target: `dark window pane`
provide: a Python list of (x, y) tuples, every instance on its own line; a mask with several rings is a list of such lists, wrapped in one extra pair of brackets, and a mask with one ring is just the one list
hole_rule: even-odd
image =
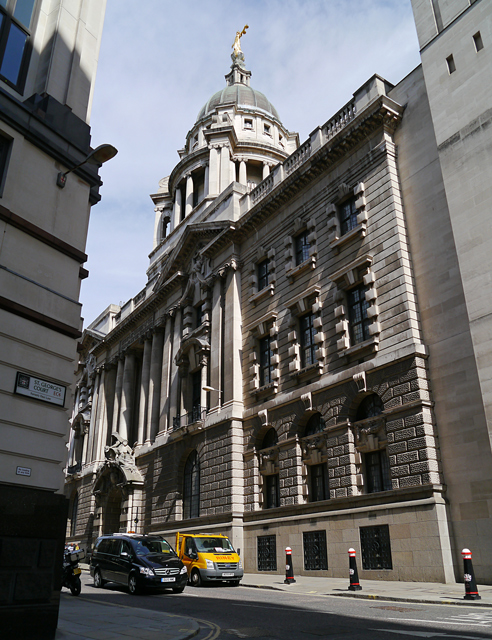
[(276, 550), (276, 537), (274, 536), (260, 536), (257, 538), (258, 542), (258, 571), (277, 571)]
[(340, 213), (341, 231), (343, 235), (350, 231), (357, 226), (357, 211), (355, 207), (355, 198), (354, 198), (341, 205), (340, 209)]
[(191, 453), (185, 465), (184, 478), (183, 505), (183, 518), (194, 518), (199, 516), (200, 486), (200, 477), (199, 460), (196, 451)]
[(275, 475), (270, 475), (265, 477), (266, 507), (267, 509), (271, 508), (275, 508), (280, 505), (279, 488), (279, 477), (276, 473)]
[(328, 499), (329, 495), (328, 482), (327, 465), (323, 463), (318, 465), (312, 465), (310, 470), (311, 480), (311, 501), (314, 502)]
[(267, 432), (264, 437), (261, 445), (261, 449), (269, 448), (276, 445), (278, 441), (278, 438), (276, 430), (272, 427)]
[(367, 489), (368, 493), (378, 492), (391, 490), (392, 486), (390, 476), (389, 461), (385, 450), (380, 450), (365, 454), (365, 459), (367, 483)]
[(308, 235), (307, 231), (295, 237), (296, 264), (299, 265), (305, 261), (309, 258), (309, 251), (310, 245), (308, 241)]
[(300, 324), (301, 332), (300, 330), (301, 353), (301, 367), (303, 368), (315, 363), (315, 344), (314, 339), (316, 330), (313, 325), (313, 321), (314, 319), (312, 314), (308, 314), (300, 319)]
[(361, 286), (351, 290), (347, 294), (349, 317), (349, 325), (352, 344), (360, 343), (369, 338), (369, 328), (370, 322), (367, 316), (367, 311), (369, 304), (365, 298), (365, 287)]
[(257, 268), (258, 270), (258, 289), (259, 291), (265, 288), (269, 283), (269, 260), (267, 259), (259, 263)]
[(381, 526), (361, 527), (360, 530), (362, 565), (363, 570), (392, 569), (391, 545), (390, 542), (389, 529), (388, 525), (379, 525)]
[(355, 420), (357, 421), (372, 417), (379, 415), (383, 412), (384, 408), (383, 402), (380, 397), (376, 394), (372, 394), (366, 397), (361, 403), (358, 408)]
[[(0, 6), (6, 7), (7, 1), (9, 0), (0, 0)], [(1, 25), (1, 21), (0, 23)]]
[(14, 84), (17, 84), (25, 46), (28, 36), (15, 25), (11, 24), (3, 61), (0, 70), (1, 75)]
[(3, 180), (6, 171), (8, 152), (10, 147), (11, 141), (7, 139), (0, 135), (0, 196), (1, 192)]
[(263, 386), (272, 382), (272, 377), (273, 367), (271, 364), (272, 354), (270, 346), (271, 344), (271, 340), (269, 336), (261, 339), (259, 344), (260, 358), (260, 386)]
[(311, 417), (306, 425), (304, 432), (304, 437), (312, 435), (319, 432), (323, 431), (326, 425), (325, 421), (319, 412), (311, 416)]
[(24, 26), (29, 27), (31, 22), (35, 1), (36, 0), (17, 0), (14, 12), (14, 17), (21, 22)]

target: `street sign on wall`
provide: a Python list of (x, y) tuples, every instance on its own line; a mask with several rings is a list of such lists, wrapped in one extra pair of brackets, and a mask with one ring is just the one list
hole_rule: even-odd
[(19, 372), (17, 372), (15, 388), (14, 392), (31, 398), (43, 401), (63, 407), (65, 401), (66, 387), (43, 379), (38, 377)]

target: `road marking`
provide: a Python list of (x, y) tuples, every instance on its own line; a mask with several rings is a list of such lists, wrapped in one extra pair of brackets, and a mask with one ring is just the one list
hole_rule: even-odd
[(486, 626), (489, 627), (490, 625), (483, 622), (476, 622), (478, 623), (462, 621), (462, 622), (457, 621), (439, 620), (424, 620), (418, 619), (388, 618), (384, 620), (401, 622), (406, 621), (415, 623), (436, 624), (448, 624), (457, 625), (459, 624), (467, 626), (478, 626), (482, 627)]
[(400, 630), (386, 629), (372, 629), (379, 632), (392, 633), (402, 635), (406, 635), (414, 637), (431, 638), (436, 637), (440, 637), (457, 638), (467, 640), (483, 640), (483, 637), (469, 636), (463, 636), (459, 635), (442, 633), (432, 632), (405, 631)]

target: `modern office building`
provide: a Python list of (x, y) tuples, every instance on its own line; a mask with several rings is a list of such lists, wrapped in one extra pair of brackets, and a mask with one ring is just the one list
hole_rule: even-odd
[(346, 577), (348, 547), (357, 549), (361, 578), (438, 581), (462, 579), (461, 548), (471, 548), (478, 582), (492, 582), (490, 520), (492, 481), (489, 375), (492, 290), (486, 259), (491, 235), (487, 219), (491, 195), (490, 71), (492, 46), (491, 5), (484, 0), (414, 1), (414, 12), (422, 50), (422, 64), (395, 86), (376, 75), (355, 91), (351, 100), (300, 144), (268, 99), (253, 88), (240, 46), (235, 47), (225, 85), (204, 104), (188, 134), (179, 161), (152, 196), (156, 214), (147, 286), (122, 307), (111, 305), (83, 332), (65, 491), (70, 500), (69, 535), (89, 547), (100, 533), (131, 530), (163, 533), (171, 538), (176, 531), (220, 531), (230, 535), (248, 572), (283, 572), (285, 546), (291, 546), (299, 574)]
[(53, 638), (56, 629), (62, 556), (67, 516), (67, 501), (63, 494), (65, 464), (74, 371), (81, 328), (80, 281), (88, 274), (83, 267), (90, 208), (100, 200), (98, 166), (85, 164), (66, 177), (64, 189), (57, 185), (58, 176), (83, 162), (91, 151), (89, 120), (106, 0), (0, 0), (0, 437), (0, 637), (5, 638)]

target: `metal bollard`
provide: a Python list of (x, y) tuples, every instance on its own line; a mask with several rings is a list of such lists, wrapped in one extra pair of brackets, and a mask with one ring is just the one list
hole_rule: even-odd
[(359, 580), (357, 567), (356, 560), (356, 553), (355, 549), (351, 548), (348, 550), (349, 558), (349, 577), (350, 583), (348, 589), (352, 591), (357, 591), (362, 590)]
[(291, 584), (297, 582), (294, 578), (293, 564), (292, 559), (292, 550), (289, 546), (285, 549), (286, 555), (286, 577), (284, 581), (285, 584)]
[(465, 594), (464, 599), (473, 600), (480, 600), (481, 598), (479, 594), (474, 574), (472, 562), (472, 552), (468, 549), (464, 548), (461, 553), (462, 553), (464, 568), (464, 572)]

